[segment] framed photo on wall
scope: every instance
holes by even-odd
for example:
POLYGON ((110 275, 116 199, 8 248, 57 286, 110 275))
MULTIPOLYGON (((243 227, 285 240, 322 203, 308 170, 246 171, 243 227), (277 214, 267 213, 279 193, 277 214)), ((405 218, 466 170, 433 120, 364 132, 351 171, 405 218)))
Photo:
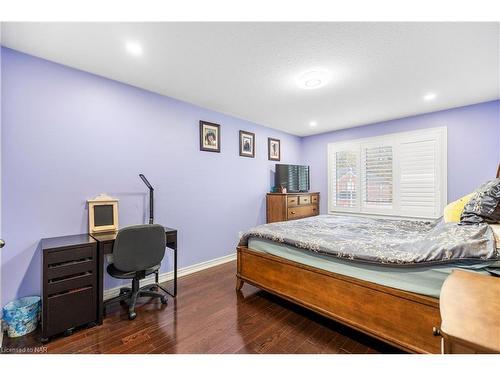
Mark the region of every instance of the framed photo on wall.
POLYGON ((255 134, 253 133, 240 130, 239 133, 239 155, 241 156, 254 158, 255 156, 255 134))
POLYGON ((220 125, 218 124, 208 122, 204 121, 200 121, 200 151, 220 152, 220 125))
POLYGON ((271 160, 276 161, 280 161, 280 139, 268 138, 268 159, 271 160))

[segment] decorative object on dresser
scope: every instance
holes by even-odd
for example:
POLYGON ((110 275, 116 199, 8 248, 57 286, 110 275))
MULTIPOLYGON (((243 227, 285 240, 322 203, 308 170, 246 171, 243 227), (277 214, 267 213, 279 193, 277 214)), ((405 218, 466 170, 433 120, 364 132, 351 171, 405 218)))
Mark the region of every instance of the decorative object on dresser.
POLYGON ((87 201, 88 205, 89 219, 89 233, 94 233, 114 231, 118 230, 118 200, 111 197, 104 193, 102 193, 95 198, 87 201))
POLYGON ((240 130, 239 133, 239 155, 241 156, 254 158, 255 156, 255 134, 250 132, 240 130))
POLYGON ((500 278, 486 275, 479 275, 471 272, 456 270, 446 279, 441 290, 440 300, 441 324, 441 336, 443 336, 443 350, 445 354, 500 353, 500 278))
POLYGON ((41 338, 44 343, 51 337, 61 333, 70 334, 74 328, 88 324, 92 325, 96 324, 98 319, 97 300, 98 293, 97 280, 98 265, 97 242, 89 234, 83 234, 54 238, 41 239, 42 263, 42 314, 41 318, 42 332, 41 338))
POLYGON ((319 192, 315 192, 311 193, 268 193, 266 197, 266 203, 267 209, 266 211, 267 223, 292 220, 319 215, 319 201, 320 197, 319 192))
POLYGON ((214 123, 203 121, 199 121, 200 137, 200 151, 220 152, 220 125, 214 123))
POLYGON ((268 138, 268 160, 279 161, 280 161, 281 150, 280 145, 280 139, 268 138))

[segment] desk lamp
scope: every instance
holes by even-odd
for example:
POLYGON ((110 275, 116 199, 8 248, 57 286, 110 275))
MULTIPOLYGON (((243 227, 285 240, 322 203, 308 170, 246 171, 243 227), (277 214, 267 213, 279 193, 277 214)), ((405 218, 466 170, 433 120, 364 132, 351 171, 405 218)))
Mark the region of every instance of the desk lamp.
POLYGON ((149 209, 150 211, 149 224, 153 224, 154 215, 153 214, 153 197, 154 189, 151 185, 147 179, 143 174, 139 174, 139 176, 145 184, 149 189, 149 209))

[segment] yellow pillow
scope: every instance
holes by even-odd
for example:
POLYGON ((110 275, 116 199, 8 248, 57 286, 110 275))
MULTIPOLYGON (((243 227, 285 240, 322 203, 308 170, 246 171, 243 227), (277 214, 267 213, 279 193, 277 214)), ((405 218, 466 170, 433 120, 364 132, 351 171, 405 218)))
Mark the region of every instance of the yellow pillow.
POLYGON ((465 206, 471 199, 474 194, 475 193, 471 193, 447 205, 444 209, 444 220, 446 223, 451 222, 460 222, 460 218, 462 213, 465 206))

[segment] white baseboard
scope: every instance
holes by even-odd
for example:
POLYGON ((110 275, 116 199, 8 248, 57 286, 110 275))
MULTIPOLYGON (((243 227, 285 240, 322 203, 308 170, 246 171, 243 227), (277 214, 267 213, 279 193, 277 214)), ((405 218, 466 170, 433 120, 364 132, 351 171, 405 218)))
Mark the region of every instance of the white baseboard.
MULTIPOLYGON (((232 261, 236 260, 237 256, 236 253, 196 264, 179 269, 178 270, 178 278, 213 267, 219 265, 232 261)), ((120 288, 126 286, 124 285, 109 289, 103 291, 103 299, 106 300, 114 297, 119 295, 120 288)), ((174 274, 173 271, 159 274, 159 282, 162 283, 173 279, 174 274)), ((154 282, 154 274, 140 281, 140 287, 154 282)))

